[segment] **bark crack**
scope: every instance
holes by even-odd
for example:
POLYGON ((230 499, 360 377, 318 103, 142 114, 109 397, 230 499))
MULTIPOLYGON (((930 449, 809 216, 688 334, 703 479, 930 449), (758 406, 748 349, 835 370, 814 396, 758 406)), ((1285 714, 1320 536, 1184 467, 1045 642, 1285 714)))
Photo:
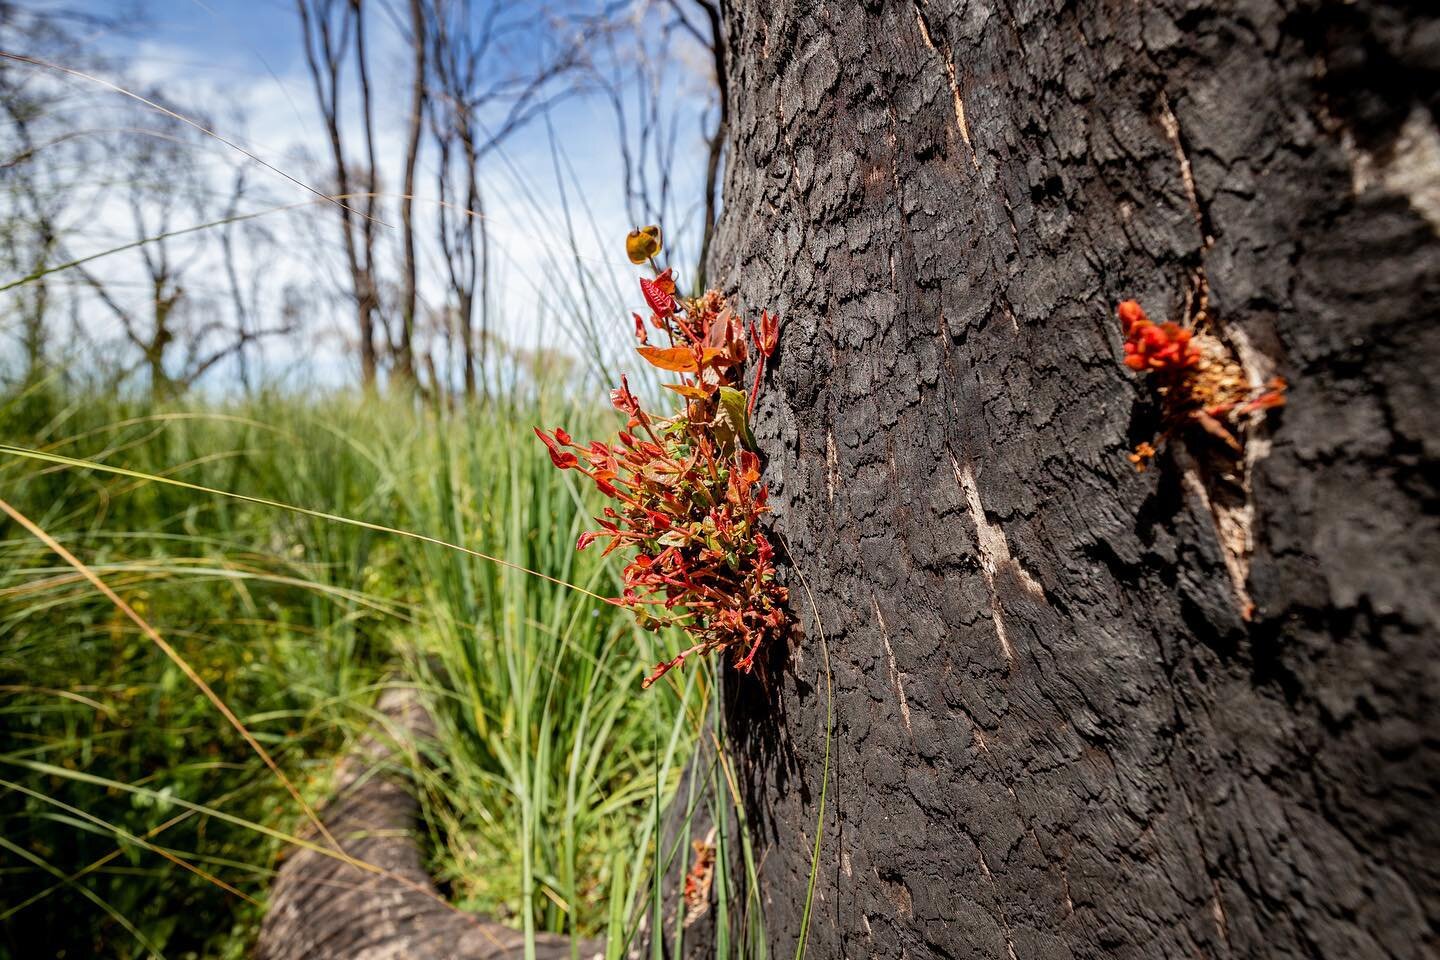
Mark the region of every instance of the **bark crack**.
POLYGON ((826 466, 826 472, 825 477, 828 502, 833 505, 838 479, 838 459, 837 450, 832 429, 826 431, 826 448, 825 452, 826 466))
MULTIPOLYGON (((1242 457, 1232 473, 1226 478, 1201 461, 1205 454, 1181 450, 1178 459, 1184 483, 1194 492, 1210 515, 1241 616, 1248 620, 1255 609, 1247 587, 1254 545, 1253 530, 1255 515, 1252 488, 1253 466, 1269 452, 1270 442, 1256 434, 1260 416, 1252 414, 1241 427, 1242 457), (1217 485, 1228 481, 1234 488, 1226 491, 1217 485)), ((1204 259, 1215 242, 1212 223, 1199 195, 1180 125, 1165 92, 1160 92, 1159 122, 1175 154, 1186 195, 1201 237, 1201 249, 1185 295, 1185 322, 1197 331, 1210 328, 1239 363, 1251 385, 1260 386, 1273 378, 1275 363, 1253 346, 1240 328, 1216 323, 1209 315, 1209 286, 1204 259)))
POLYGON ((978 172, 981 167, 972 141, 963 100, 958 81, 958 76, 949 47, 942 39, 938 46, 933 38, 928 21, 919 0, 914 0, 916 20, 923 42, 941 61, 945 70, 951 93, 956 122, 956 127, 963 142, 969 151, 973 167, 978 172))
POLYGON ((1012 556, 1003 529, 998 525, 989 522, 969 465, 962 467, 952 454, 951 460, 956 479, 965 494, 969 511, 975 527, 983 574, 989 594, 992 618, 1000 645, 1008 665, 1013 659, 1013 649, 1009 640, 995 577, 1003 569, 1011 570, 1027 593, 1039 599, 1044 599, 1044 590, 1012 556))
POLYGON ((1179 122, 1172 109, 1167 95, 1162 91, 1160 98, 1160 123, 1175 154, 1179 165, 1182 183, 1202 238, 1203 249, 1207 250, 1214 245, 1214 238, 1208 228, 1206 215, 1200 201, 1193 174, 1193 169, 1183 142, 1179 122))
POLYGON ((908 733, 913 734, 909 706, 903 683, 888 636, 888 631, 876 597, 872 592, 871 600, 876 619, 880 627, 882 639, 887 658, 890 678, 897 694, 902 721, 908 733))
MULTIPOLYGON (((999 914, 997 918, 1000 922, 1005 940, 1008 960, 1017 960, 1012 931, 1003 901, 997 903, 999 914)), ((967 836, 975 847, 983 875, 992 886, 998 886, 991 871, 986 857, 978 842, 967 831, 967 836)))

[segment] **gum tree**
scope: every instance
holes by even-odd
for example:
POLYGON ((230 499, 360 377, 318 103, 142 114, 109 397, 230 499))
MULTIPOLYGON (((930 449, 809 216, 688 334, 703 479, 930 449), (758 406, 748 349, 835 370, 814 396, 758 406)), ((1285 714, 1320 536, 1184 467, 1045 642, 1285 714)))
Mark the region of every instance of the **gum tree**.
POLYGON ((724 209, 709 271, 741 304, 780 307, 787 323, 755 428, 793 570, 791 596, 806 629, 771 660, 768 682, 731 675, 727 716, 760 862, 760 891, 771 948, 788 956, 800 930, 818 812, 826 716, 822 629, 834 682, 833 756, 809 938, 810 956, 1008 957, 1131 956, 1420 957, 1435 948, 1440 896, 1435 718, 1440 537, 1435 514, 1440 291, 1440 21, 1417 5, 1358 2, 943 3, 938 0, 730 0, 729 136, 724 209), (1143 473, 1126 456, 1161 425, 1156 394, 1122 362, 1116 303, 1133 297, 1156 317, 1206 326, 1253 379, 1288 379, 1288 405, 1249 424, 1227 454, 1194 434, 1172 436, 1143 473))

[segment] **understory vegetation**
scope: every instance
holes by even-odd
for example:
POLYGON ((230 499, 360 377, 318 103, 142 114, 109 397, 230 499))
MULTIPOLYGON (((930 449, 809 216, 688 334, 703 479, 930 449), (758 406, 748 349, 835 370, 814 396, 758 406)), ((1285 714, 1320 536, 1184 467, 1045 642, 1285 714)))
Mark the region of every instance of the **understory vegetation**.
MULTIPOLYGON (((0 495, 127 601, 219 695, 313 805, 320 805, 339 756, 371 723, 377 694, 388 685, 414 686, 436 714, 438 737, 411 756, 424 811, 432 873, 454 903, 530 930, 609 937, 613 956, 636 931, 656 890, 651 873, 658 821, 713 706, 713 675, 706 666, 640 693, 640 678, 677 640, 638 629, 628 612, 522 568, 606 597, 620 593, 619 565, 574 545, 599 496, 548 464, 529 427, 562 420, 597 432, 614 430, 613 411, 577 407, 545 391, 446 410, 352 394, 305 400, 261 393, 244 400, 163 403, 115 393, 67 393, 42 380, 0 396, 0 495), (404 537, 389 529, 419 533, 450 545, 404 537)), ((0 956, 244 957, 260 924, 267 887, 303 812, 275 776, 177 665, 82 574, 13 519, 0 518, 0 923, 0 956)))
POLYGON ((667 222, 666 264, 699 288, 719 206, 725 108, 721 9, 711 0, 606 5, 416 0, 401 14, 382 4, 309 0, 246 12, 277 69, 249 49, 218 10, 156 48, 172 12, 164 2, 136 3, 137 17, 97 5, 0 1, 0 227, 0 959, 250 957, 278 869, 300 847, 362 738, 396 733, 376 705, 399 688, 429 709, 434 737, 396 737, 393 776, 413 785, 422 814, 417 840, 437 889, 452 906, 523 930, 529 956, 544 932, 624 957, 660 929, 675 955, 687 920, 712 907, 715 955, 765 957, 755 855, 748 845, 710 660, 641 688, 648 671, 686 648, 681 629, 625 608, 625 556, 576 549, 606 504, 590 481, 553 469, 532 428, 561 422, 584 436, 615 436, 626 419, 584 388, 630 371, 638 394, 675 400, 632 364, 628 315, 638 298, 618 238, 636 222, 667 222), (281 97, 300 125, 282 130, 268 96, 281 97), (184 66, 152 71, 178 50, 184 66))

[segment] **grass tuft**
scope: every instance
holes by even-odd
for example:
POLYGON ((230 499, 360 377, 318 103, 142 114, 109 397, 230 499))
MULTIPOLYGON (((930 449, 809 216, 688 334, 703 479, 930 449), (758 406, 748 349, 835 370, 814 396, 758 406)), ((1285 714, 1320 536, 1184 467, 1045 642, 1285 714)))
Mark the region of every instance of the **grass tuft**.
POLYGON ((536 399, 439 414, 398 403, 342 397, 305 401, 275 396, 174 408, 120 395, 65 396, 42 384, 0 398, 0 490, 13 510, 0 524, 0 804, 0 956, 245 957, 279 856, 306 817, 284 780, 306 804, 321 805, 335 757, 369 725, 374 698, 386 682, 415 685, 433 705, 439 737, 407 754, 421 795, 431 869, 457 907, 483 911, 525 930, 624 937, 648 903, 657 805, 672 796, 708 710, 712 679, 703 673, 640 695, 639 677, 673 639, 639 632, 625 612, 594 598, 615 593, 617 569, 573 544, 596 503, 536 451, 528 426, 563 419, 605 430, 608 411, 549 408, 536 399), (195 685, 198 678, 235 714, 233 727, 195 685))

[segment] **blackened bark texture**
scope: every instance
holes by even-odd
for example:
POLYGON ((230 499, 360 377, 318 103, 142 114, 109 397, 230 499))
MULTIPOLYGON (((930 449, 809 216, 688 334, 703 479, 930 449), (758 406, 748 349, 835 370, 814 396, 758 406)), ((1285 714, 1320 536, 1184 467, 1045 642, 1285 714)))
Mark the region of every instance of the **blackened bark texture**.
POLYGON ((809 951, 811 957, 1415 957, 1436 955, 1440 882, 1436 708, 1440 562, 1436 509, 1440 322, 1440 139, 1436 127, 1440 31, 1433 4, 1150 1, 1139 3, 731 0, 731 132, 725 210, 711 270, 748 311, 777 307, 788 320, 756 425, 793 565, 792 598, 806 628, 767 677, 732 681, 730 716, 755 827, 768 934, 779 956, 795 949, 815 833, 825 733, 821 628, 828 638, 835 689, 834 752, 809 951), (1249 439, 1249 489, 1219 537, 1213 493, 1180 443, 1142 474, 1125 457, 1156 425, 1154 395, 1121 364, 1115 302, 1130 297, 1177 320, 1204 296, 1222 337, 1258 376, 1271 366, 1290 381, 1289 403, 1249 439))

